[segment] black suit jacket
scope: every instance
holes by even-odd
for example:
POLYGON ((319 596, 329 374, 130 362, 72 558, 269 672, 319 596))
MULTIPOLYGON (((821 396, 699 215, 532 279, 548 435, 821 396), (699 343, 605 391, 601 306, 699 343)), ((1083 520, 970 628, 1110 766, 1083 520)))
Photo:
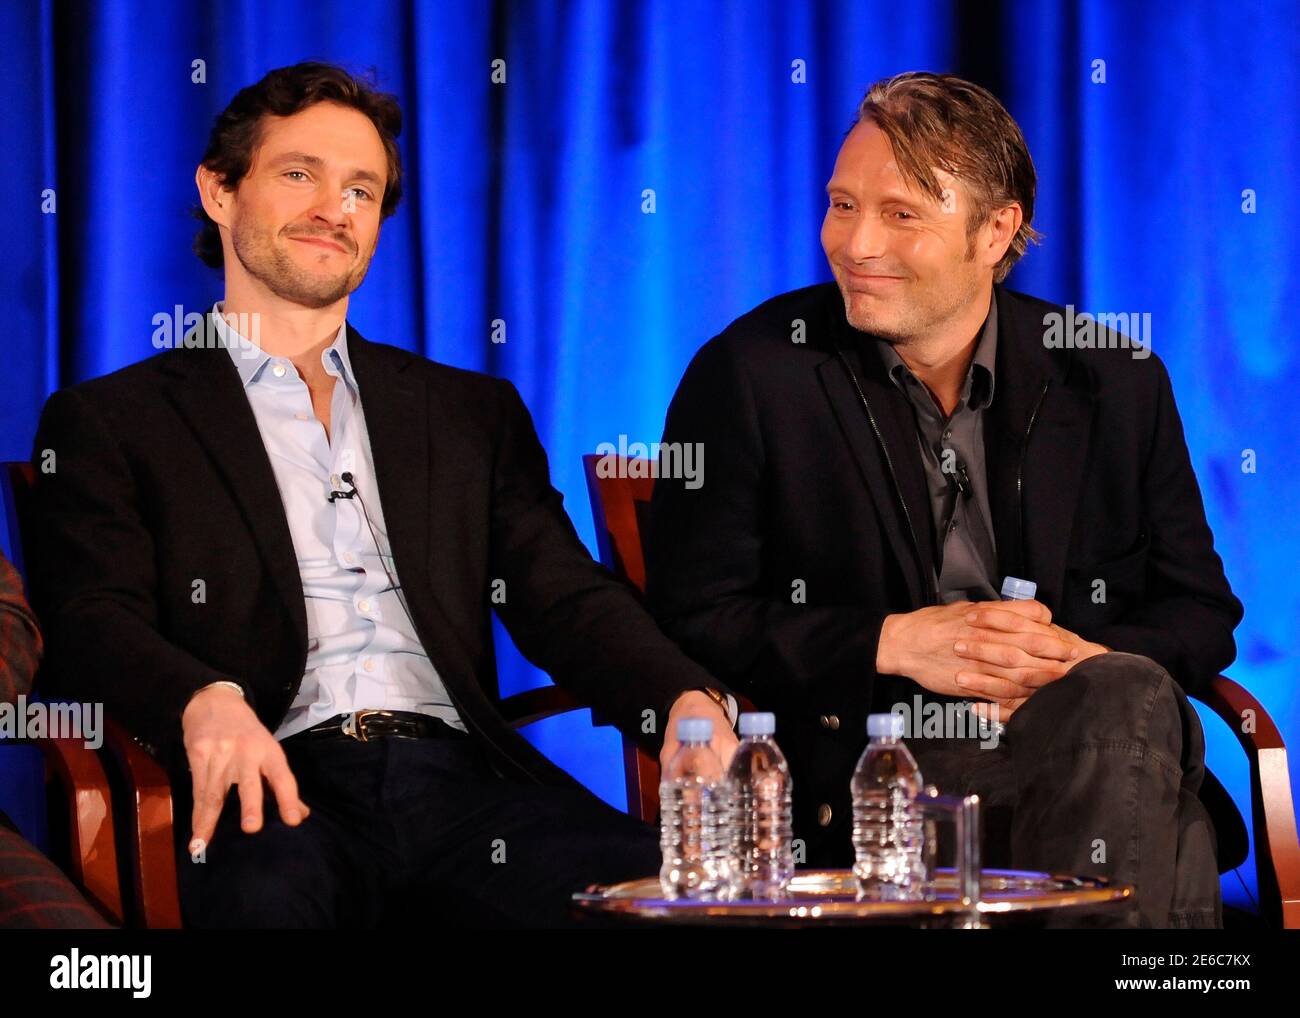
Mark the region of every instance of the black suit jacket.
MULTIPOLYGON (((810 862, 820 846, 848 844, 849 778, 865 739, 865 716, 915 696, 943 701, 906 678, 875 674, 876 647, 884 616, 937 603, 929 568, 934 556, 932 521, 911 406, 887 377, 871 338, 848 325, 837 286, 826 283, 779 296, 742 317, 698 351, 668 411, 665 442, 702 442, 707 453, 703 484, 693 490, 672 479, 656 482, 648 547, 648 600, 667 632, 703 665, 779 717, 778 740, 790 757, 796 783, 795 830, 810 843, 810 862), (821 804, 832 807, 828 826, 816 820, 821 804), (804 342, 792 341, 801 320, 804 342)), ((1136 360, 1127 349, 1049 349, 1043 344, 1044 314, 1065 309, 997 286, 999 340, 994 397, 985 421, 987 475, 1000 574, 1032 579, 1059 624, 1090 640, 1155 659, 1188 691, 1199 690, 1235 658, 1233 630, 1242 615, 1213 546, 1165 368, 1156 356, 1136 360)))
MULTIPOLYGON (((49 656, 41 689, 105 703, 107 711, 166 760, 179 763, 180 712, 196 689, 219 679, 238 682, 264 725, 275 730, 296 694, 308 655, 305 604, 295 552, 271 465, 233 362, 223 348, 179 348, 51 396, 43 412, 33 455, 38 475, 29 559, 35 605, 46 629, 49 656), (206 585, 205 600, 192 597, 198 579, 206 585)), ((379 490, 396 566, 420 638, 470 731, 484 743, 499 773, 549 784, 571 781, 501 720, 490 621, 492 581, 505 580, 505 603, 494 607, 523 653, 584 702, 652 750, 659 746, 669 705, 684 689, 719 684, 665 638, 631 592, 591 559, 567 518, 527 410, 510 382, 438 364, 394 347, 369 342, 349 326, 348 349, 365 410, 379 490), (654 733, 643 733, 644 710, 655 711, 654 733)))

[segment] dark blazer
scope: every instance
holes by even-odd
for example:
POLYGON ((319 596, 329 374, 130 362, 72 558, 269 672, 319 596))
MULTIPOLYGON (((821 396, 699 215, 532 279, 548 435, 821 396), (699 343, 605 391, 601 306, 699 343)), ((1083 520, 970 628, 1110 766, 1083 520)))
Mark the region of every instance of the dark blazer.
MULTIPOLYGON (((655 486, 647 560, 649 604, 667 632, 708 669, 779 717, 777 737, 795 773, 795 830, 809 842, 809 862, 833 842, 838 860, 849 842, 849 777, 865 741, 865 715, 923 692, 911 679, 875 674, 876 645, 884 616, 938 603, 929 569, 935 552, 929 502, 910 404, 887 378, 871 337, 849 327, 837 286, 825 283, 776 297, 736 321, 696 353, 666 416, 665 442, 703 442, 707 454, 702 486, 660 479, 655 486), (804 323, 803 342, 794 342, 798 320, 804 323)), ((1234 659, 1233 629, 1243 615, 1213 546, 1165 368, 1156 356, 1136 360, 1128 349, 1048 349, 1043 342, 1044 314, 1065 309, 997 286, 999 340, 994 397, 985 421, 987 475, 1000 574, 1032 579, 1057 622, 1087 639, 1155 659, 1188 691, 1200 689, 1234 659), (1094 599, 1094 580, 1105 580, 1105 601, 1094 599)))
MULTIPOLYGON (((287 520, 253 413, 228 352, 217 347, 173 349, 104 377, 57 392, 45 405, 33 451, 38 476, 29 563, 34 604, 45 628, 49 660, 40 680, 42 691, 96 701, 168 762, 182 761, 179 717, 191 694, 220 678, 239 683, 262 722, 274 731, 297 692, 307 656, 306 606, 287 520), (192 598, 196 579, 206 582, 206 601, 192 598)), ((590 558, 565 513, 528 411, 510 382, 438 364, 394 347, 369 342, 349 326, 349 354, 364 404, 379 490, 396 566, 420 638, 463 718, 502 774, 548 784, 573 781, 506 725, 493 705, 499 699, 489 611, 496 609, 522 653, 580 699, 654 751, 671 702, 687 688, 719 684, 664 637, 633 595, 590 558), (492 582, 505 580, 505 604, 491 604, 492 582), (654 733, 642 733, 645 710, 655 710, 654 733)))

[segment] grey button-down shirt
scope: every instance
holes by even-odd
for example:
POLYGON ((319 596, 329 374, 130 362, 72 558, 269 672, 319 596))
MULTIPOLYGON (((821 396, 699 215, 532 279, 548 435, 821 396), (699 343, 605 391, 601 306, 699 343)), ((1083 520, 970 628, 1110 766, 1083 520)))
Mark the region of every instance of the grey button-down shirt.
POLYGON ((984 412, 993 399, 997 336, 997 312, 995 299, 984 322, 960 397, 951 417, 946 418, 926 387, 907 366, 890 343, 879 342, 880 354, 894 384, 907 396, 913 407, 920 450, 930 496, 936 548, 935 578, 941 602, 998 600, 997 559, 991 524, 983 433, 984 412))

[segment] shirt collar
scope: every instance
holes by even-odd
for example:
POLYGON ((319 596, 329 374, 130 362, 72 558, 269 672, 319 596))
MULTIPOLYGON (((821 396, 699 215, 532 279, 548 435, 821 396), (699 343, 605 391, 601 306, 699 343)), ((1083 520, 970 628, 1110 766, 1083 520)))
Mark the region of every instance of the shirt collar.
MULTIPOLYGON (((984 409, 991 404, 994 392, 996 353, 998 334, 997 303, 995 294, 991 298, 989 311, 981 330, 963 388, 963 401, 969 400, 971 409, 984 409)), ((915 377, 892 344, 882 340, 878 345, 882 360, 894 384, 902 391, 906 392, 905 383, 907 375, 915 377)))
MULTIPOLYGON (((212 308, 211 315, 217 335, 230 354, 245 388, 257 382, 266 364, 275 359, 260 347, 228 324, 222 314, 224 301, 217 301, 212 308)), ((341 377, 350 388, 356 388, 347 345, 347 328, 345 320, 341 325, 332 343, 321 354, 322 362, 328 372, 341 377)))

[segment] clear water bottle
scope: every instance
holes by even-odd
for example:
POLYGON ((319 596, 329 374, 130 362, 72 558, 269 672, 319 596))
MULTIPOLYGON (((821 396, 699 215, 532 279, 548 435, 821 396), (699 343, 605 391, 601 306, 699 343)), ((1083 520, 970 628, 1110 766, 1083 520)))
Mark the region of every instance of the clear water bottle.
POLYGON ((1036 595, 1036 582, 1010 576, 1005 576, 1001 588, 1001 600, 1033 600, 1036 595))
POLYGON ((748 899, 782 899, 794 872, 792 840, 792 787, 788 764, 774 740, 775 718, 772 713, 743 713, 738 721, 742 740, 728 769, 728 787, 731 797, 731 897, 748 899))
POLYGON ((861 897, 896 901, 920 897, 927 877, 924 828, 915 800, 925 787, 917 763, 901 738, 904 728, 904 717, 894 714, 872 714, 867 719, 867 733, 870 740, 857 765, 852 778, 854 869, 861 897))
MULTIPOLYGON (((1033 600, 1036 595, 1036 582, 1008 575, 1004 578, 1001 589, 1001 600, 1005 601, 1024 600, 1033 600)), ((971 711, 978 727, 990 727, 999 736, 1005 734, 1006 724, 1001 721, 983 721, 971 711)))
POLYGON ((680 744, 661 777, 660 791, 662 864, 660 874, 662 892, 666 898, 718 899, 729 896, 731 883, 728 859, 728 791, 721 761, 711 748, 713 721, 702 718, 682 718, 677 723, 677 737, 680 744))

